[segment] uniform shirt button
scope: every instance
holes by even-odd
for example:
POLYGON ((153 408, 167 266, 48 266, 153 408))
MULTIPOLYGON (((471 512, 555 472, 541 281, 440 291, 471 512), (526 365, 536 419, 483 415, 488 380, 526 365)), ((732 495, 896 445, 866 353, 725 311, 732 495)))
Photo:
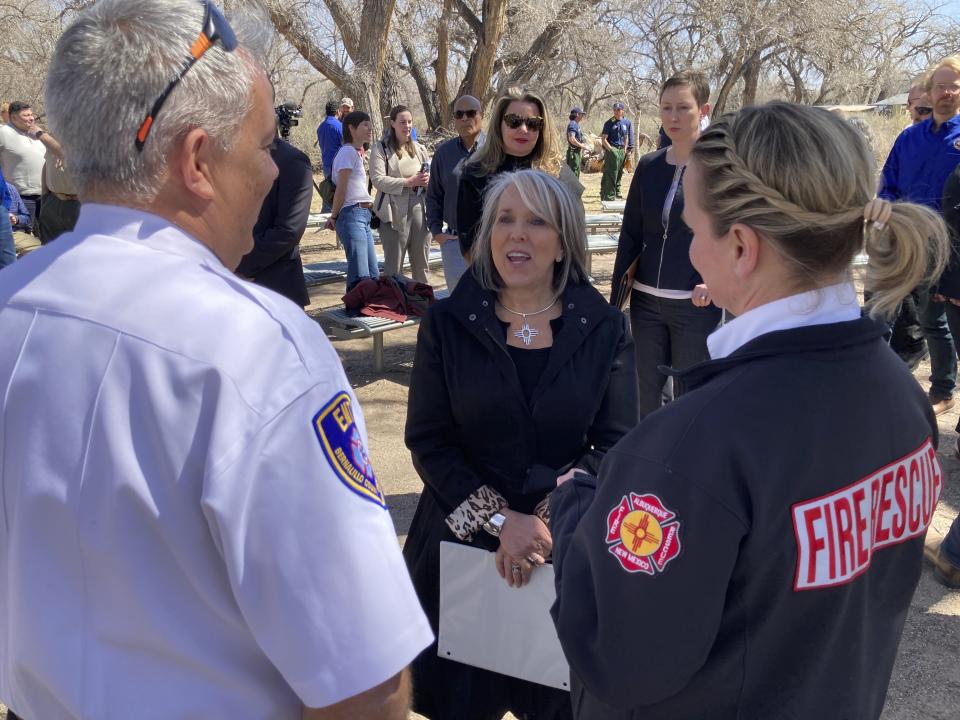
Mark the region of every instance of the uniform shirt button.
POLYGON ((571 310, 576 306, 572 302, 568 304, 567 308, 571 310))
POLYGON ((471 313, 469 316, 469 320, 471 321, 475 321, 477 317, 476 314, 471 313))
POLYGON ((482 302, 482 306, 485 307, 487 307, 489 303, 488 302, 487 300, 483 300, 482 302))
POLYGON ((586 324, 587 322, 587 318, 582 316, 580 320, 582 324, 586 324))

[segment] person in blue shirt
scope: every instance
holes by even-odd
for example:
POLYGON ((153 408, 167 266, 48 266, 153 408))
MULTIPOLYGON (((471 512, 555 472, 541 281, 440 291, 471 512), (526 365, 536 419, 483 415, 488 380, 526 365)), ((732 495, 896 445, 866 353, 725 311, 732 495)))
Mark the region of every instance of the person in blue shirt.
MULTIPOLYGON (((332 173, 333 160, 343 143, 343 134, 342 125, 338 117, 338 105, 334 102, 327 102, 325 108, 326 118, 317 128, 318 143, 321 151, 321 160, 324 177, 329 180, 335 185, 335 179, 332 173)), ((330 206, 324 198, 321 212, 330 212, 330 206)))
POLYGON ((604 150, 604 163, 600 194, 602 200, 612 200, 623 197, 621 193, 621 183, 626 155, 633 152, 634 147, 633 138, 633 130, 631 121, 625 118, 625 105, 621 102, 616 102, 613 107, 613 116, 605 122, 601 135, 601 140, 604 150))
MULTIPOLYGON (((16 254, 11 222, 13 204, 13 197, 10 193, 11 186, 5 180, 0 169, 0 204, 4 206, 5 212, 0 212, 0 270, 16 261, 16 254)), ((17 194, 17 199, 22 206, 22 201, 17 194)))
POLYGON ((10 198, 8 212, 11 225, 18 231, 28 233, 32 233, 32 222, 29 210, 26 206, 15 187, 10 183, 6 183, 6 188, 10 198))
POLYGON ((581 169, 582 153, 584 149, 589 150, 590 146, 584 142, 584 138, 580 122, 585 115, 583 109, 579 107, 574 107, 570 112, 566 135, 567 141, 566 162, 568 166, 575 175, 579 178, 581 169))
MULTIPOLYGON (((941 201, 946 181, 960 162, 960 55, 944 59, 928 77, 927 88, 934 109, 930 118, 906 128, 897 138, 884 165, 879 195, 883 199, 916 202, 942 213, 941 201)), ((927 341, 931 365, 930 400, 936 415, 953 408, 957 372, 956 347, 949 330, 943 298, 929 290, 918 289, 921 328, 927 341)))

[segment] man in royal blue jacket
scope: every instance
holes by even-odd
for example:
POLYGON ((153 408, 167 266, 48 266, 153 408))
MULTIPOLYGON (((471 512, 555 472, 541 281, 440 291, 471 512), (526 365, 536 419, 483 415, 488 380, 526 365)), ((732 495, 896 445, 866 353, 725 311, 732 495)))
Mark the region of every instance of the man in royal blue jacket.
MULTIPOLYGON (((335 102, 327 102, 325 109, 326 116, 324 121, 317 127, 318 144, 320 148, 323 173, 325 178, 335 182, 332 172, 332 166, 334 158, 342 145, 342 124, 338 116, 338 108, 335 102)), ((328 212, 332 209, 324 199, 321 212, 328 212)))
MULTIPOLYGON (((946 181, 960 161, 960 56, 952 56, 942 61, 928 78, 927 89, 933 104, 933 113, 929 119, 906 128, 896 140, 884 166, 879 196, 891 200, 906 200, 923 204, 941 213, 941 199, 946 181)), ((930 352, 931 376, 930 400, 937 415, 953 408, 957 365, 954 341, 948 329, 943 299, 927 289, 919 289, 921 326, 930 352)))
POLYGON ((0 270, 16 261, 16 253, 10 217, 13 198, 9 192, 1 169, 0 172, 0 203, 4 207, 0 215, 0 270))

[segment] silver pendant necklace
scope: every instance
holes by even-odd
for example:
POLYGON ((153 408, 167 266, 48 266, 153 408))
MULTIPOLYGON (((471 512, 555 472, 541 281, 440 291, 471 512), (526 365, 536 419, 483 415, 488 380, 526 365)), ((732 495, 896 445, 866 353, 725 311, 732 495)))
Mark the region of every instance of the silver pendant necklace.
POLYGON ((547 306, 539 310, 525 313, 514 310, 504 305, 502 301, 498 301, 501 307, 508 312, 522 317, 523 323, 518 331, 514 332, 514 336, 521 340, 525 345, 529 346, 533 341, 534 337, 540 334, 537 329, 530 327, 526 320, 527 317, 542 314, 554 306, 558 298, 554 298, 547 306))

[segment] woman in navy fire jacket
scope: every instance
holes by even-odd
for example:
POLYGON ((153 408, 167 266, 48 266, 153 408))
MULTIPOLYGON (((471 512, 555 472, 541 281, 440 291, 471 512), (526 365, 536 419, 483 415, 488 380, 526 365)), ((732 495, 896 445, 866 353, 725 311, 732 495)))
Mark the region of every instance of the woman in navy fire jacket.
POLYGON ((553 612, 560 640, 571 667, 574 713, 580 720, 786 718, 879 718, 909 604, 921 571, 923 539, 944 481, 936 455, 937 425, 925 393, 884 340, 885 326, 874 317, 892 314, 909 289, 940 274, 948 251, 944 225, 934 211, 915 205, 874 200, 875 163, 858 131, 825 110, 774 102, 719 120, 699 138, 686 171, 684 220, 693 232, 691 257, 717 304, 738 316, 708 337, 710 360, 674 374, 688 392, 643 421, 608 452, 598 479, 578 473, 550 496, 557 597, 553 612), (851 260, 865 245, 869 255, 870 315, 862 316, 850 274, 851 260))

